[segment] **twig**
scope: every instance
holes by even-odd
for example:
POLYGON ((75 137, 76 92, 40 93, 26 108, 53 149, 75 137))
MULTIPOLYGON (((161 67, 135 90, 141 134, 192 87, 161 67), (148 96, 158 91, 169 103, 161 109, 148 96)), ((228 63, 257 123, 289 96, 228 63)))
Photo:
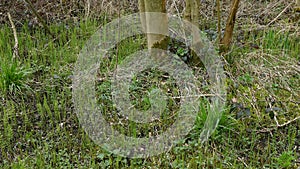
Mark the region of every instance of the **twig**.
POLYGON ((299 119, 300 119, 300 116, 297 117, 293 119, 288 121, 288 122, 281 124, 278 123, 277 118, 276 121, 276 127, 270 128, 265 128, 258 131, 258 132, 263 133, 270 132, 276 129, 289 125, 289 124, 294 122, 299 119))
POLYGON ((291 2, 288 6, 283 9, 284 10, 280 12, 272 21, 267 24, 267 26, 271 26, 269 25, 271 24, 277 20, 292 4, 291 2))
POLYGON ((274 8, 279 4, 283 2, 285 0, 281 0, 277 2, 272 4, 273 3, 268 3, 268 4, 264 11, 262 12, 257 16, 258 18, 270 11, 269 9, 273 9, 274 8))
POLYGON ((299 116, 297 117, 296 118, 289 121, 285 123, 280 125, 280 124, 276 127, 283 127, 299 119, 300 119, 300 116, 299 116))
MULTIPOLYGON (((171 97, 174 99, 189 98, 194 98, 192 97, 196 98, 199 97, 197 98, 202 97, 217 97, 215 96, 222 97, 220 95, 216 94, 198 94, 200 95, 195 95, 181 96, 171 97)), ((222 95, 223 98, 225 95, 222 95)))
POLYGON ((248 166, 244 161, 244 160, 239 157, 237 157, 239 161, 243 163, 246 168, 248 168, 248 166))
POLYGON ((90 14, 90 0, 86 0, 85 7, 85 14, 86 20, 87 20, 90 14))
POLYGON ((13 59, 18 58, 19 58, 18 42, 17 32, 11 16, 9 12, 7 14, 10 22, 11 24, 11 29, 12 27, 14 37, 15 43, 13 50, 13 59))

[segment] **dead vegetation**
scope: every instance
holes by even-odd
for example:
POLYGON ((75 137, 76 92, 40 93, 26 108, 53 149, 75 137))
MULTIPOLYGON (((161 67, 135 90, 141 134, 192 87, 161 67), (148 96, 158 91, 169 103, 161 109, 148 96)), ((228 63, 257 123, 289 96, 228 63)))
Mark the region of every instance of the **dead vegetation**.
MULTIPOLYGON (((32 0, 30 1, 38 12, 47 23, 73 21, 77 21, 80 19, 89 17, 92 18, 98 18, 104 15, 114 18, 120 13, 123 14, 138 12, 138 4, 137 0, 124 0, 120 1, 112 0, 114 1, 104 0, 72 0, 68 1, 64 0, 32 0)), ((269 2, 261 0, 259 1, 249 0, 251 1, 241 1, 237 20, 240 24, 242 21, 244 25, 251 25, 254 27, 259 27, 276 25, 288 22, 292 22, 296 23, 297 16, 294 12, 294 2, 290 1, 278 0, 269 2), (280 12, 283 12, 280 16, 280 12)), ((31 11, 25 1, 13 0, 2 0, 0 3, 0 24, 8 23, 7 12, 11 13, 12 17, 16 20, 17 24, 21 24, 27 21, 31 24, 37 24, 37 18, 31 11)), ((201 8, 200 15, 201 20, 213 21, 218 19, 217 18, 216 4, 210 0, 201 0, 200 7, 201 8)), ((169 13, 183 15, 184 7, 185 3, 184 0, 168 0, 167 7, 169 13)), ((222 18, 224 25, 228 14, 231 1, 227 0, 221 2, 222 18)), ((201 22, 200 25, 204 25, 201 22)))

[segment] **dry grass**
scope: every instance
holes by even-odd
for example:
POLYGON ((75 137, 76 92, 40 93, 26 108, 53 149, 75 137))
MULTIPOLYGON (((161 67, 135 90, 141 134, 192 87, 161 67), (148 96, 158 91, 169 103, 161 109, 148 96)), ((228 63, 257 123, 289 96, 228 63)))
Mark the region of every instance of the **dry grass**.
MULTIPOLYGON (((48 22, 62 22, 68 20, 76 20, 78 18, 87 17, 91 17, 95 18, 103 16, 104 14, 110 17, 115 17, 119 14, 138 12, 138 0, 124 0, 120 1, 112 0, 114 1, 106 0, 73 0, 69 1, 63 0, 31 0, 41 16, 48 22)), ((293 7, 294 3, 290 1, 278 0, 272 2, 249 0, 251 1, 242 1, 238 15, 238 21, 240 24, 243 19, 243 24, 252 25, 253 27, 264 26, 268 25, 274 18, 278 17, 272 24, 277 25, 283 24, 283 21, 296 19, 296 17, 293 11, 293 7), (284 12, 279 16, 278 15, 284 10, 284 12)), ((0 4, 0 23, 7 23, 7 18, 6 13, 10 12, 15 19, 20 23, 24 21, 30 21, 36 23, 36 19, 31 13, 24 1, 2 1, 0 4)), ((201 9, 200 13, 202 18, 212 21, 216 19, 216 8, 213 0, 201 0, 201 9)), ((184 0, 168 0, 168 12, 175 14, 182 14, 185 4, 184 0)), ((231 0, 222 1, 222 12, 223 20, 225 21, 231 4, 231 0)))
POLYGON ((260 127, 278 127, 282 124, 299 117, 299 113, 294 112, 300 112, 300 82, 299 75, 300 71, 299 60, 292 58, 288 58, 287 54, 283 52, 278 55, 271 54, 262 50, 256 50, 246 54, 238 61, 236 69, 240 71, 231 76, 233 81, 238 82, 240 77, 248 73, 252 79, 251 84, 239 84, 245 86, 238 87, 236 88, 237 98, 245 105, 249 106, 256 117, 263 119, 270 111, 275 110, 275 116, 278 119, 267 121, 269 122, 263 121, 260 127))

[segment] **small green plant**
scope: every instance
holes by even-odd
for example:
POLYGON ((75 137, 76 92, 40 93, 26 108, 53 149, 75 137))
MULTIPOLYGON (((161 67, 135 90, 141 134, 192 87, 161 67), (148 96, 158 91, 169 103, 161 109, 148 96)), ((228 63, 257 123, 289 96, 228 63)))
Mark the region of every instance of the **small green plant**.
POLYGON ((277 158, 276 159, 277 162, 281 169, 282 168, 286 168, 291 167, 293 161, 296 160, 296 157, 294 156, 292 151, 288 151, 284 152, 277 158))
POLYGON ((247 73, 247 74, 242 75, 244 76, 239 77, 239 80, 242 84, 247 85, 251 85, 252 84, 254 80, 252 76, 251 75, 247 73))
POLYGON ((1 61, 0 73, 1 71, 0 78, 0 89, 5 93, 10 92, 8 93, 13 93, 20 92, 24 89, 29 89, 29 87, 26 83, 27 76, 32 72, 28 69, 26 69, 19 64, 15 61, 11 62, 13 63, 9 63, 6 61, 2 62, 1 61))
POLYGON ((179 56, 183 57, 184 55, 188 54, 189 51, 183 48, 179 47, 177 50, 176 54, 179 56))

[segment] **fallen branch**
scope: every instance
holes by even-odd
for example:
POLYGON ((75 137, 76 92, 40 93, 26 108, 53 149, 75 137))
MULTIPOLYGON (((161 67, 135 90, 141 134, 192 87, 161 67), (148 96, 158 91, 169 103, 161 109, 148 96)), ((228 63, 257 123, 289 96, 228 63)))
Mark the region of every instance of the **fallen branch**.
POLYGON ((18 58, 19 58, 19 55, 18 42, 17 32, 11 16, 9 12, 7 14, 11 25, 11 29, 12 27, 14 37, 15 43, 13 50, 13 59, 18 58))

